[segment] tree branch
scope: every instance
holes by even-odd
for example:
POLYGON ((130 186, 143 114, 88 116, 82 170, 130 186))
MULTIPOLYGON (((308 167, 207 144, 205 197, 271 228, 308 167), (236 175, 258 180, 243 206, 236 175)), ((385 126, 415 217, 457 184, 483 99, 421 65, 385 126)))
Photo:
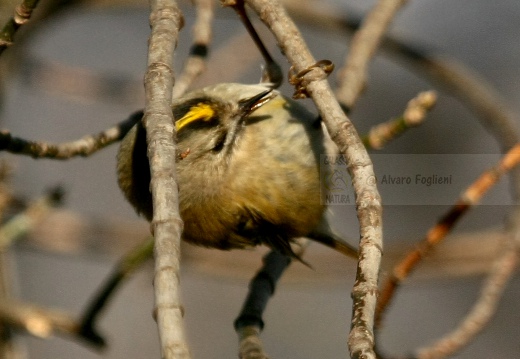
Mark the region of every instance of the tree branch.
POLYGON ((338 72, 338 87, 336 91, 338 99, 347 109, 351 109, 365 86, 367 74, 368 63, 375 53, 388 27, 399 9, 408 2, 406 0, 379 0, 369 13, 363 20, 361 26, 354 35, 352 40, 349 53, 345 63, 343 69, 338 72))
POLYGON ((367 135, 363 137, 363 142, 367 148, 376 149, 380 149, 385 146, 388 142, 394 139, 410 128, 418 126, 423 122, 428 112, 432 109, 436 102, 437 96, 433 90, 420 93, 408 103, 406 108, 402 116, 396 119, 392 119, 388 121, 372 127, 367 135))
POLYGON ((429 230, 426 236, 416 249, 408 253, 402 261, 395 266, 390 277, 387 280, 381 292, 377 306, 376 317, 376 326, 380 325, 384 313, 391 301, 395 292, 403 281, 415 268, 422 258, 426 256, 434 246, 441 242, 462 216, 472 207, 478 203, 481 198, 500 178, 503 175, 520 163, 520 144, 517 144, 505 155, 496 166, 489 170, 484 172, 479 178, 466 189, 457 202, 439 221, 436 225, 429 230))
MULTIPOLYGON (((352 293, 354 300, 352 327, 349 339, 349 347, 353 358, 374 358, 373 318, 377 294, 377 285, 382 247, 382 214, 381 199, 377 189, 372 163, 353 125, 343 112, 327 82, 324 78, 324 71, 319 67, 315 67, 305 74, 307 92, 313 99, 333 140, 337 144, 340 151, 346 158, 350 171, 356 196, 356 205, 360 226, 360 260, 358 264, 357 280, 352 293)), ((297 73, 310 69, 316 62, 310 53, 298 30, 279 2, 272 0, 248 0, 249 4, 273 33, 281 49, 297 73)))
POLYGON ((458 327, 428 347, 419 349, 416 356, 419 359, 423 359, 444 358, 452 355, 464 347, 480 332, 484 329, 496 311, 497 307, 508 282, 518 265, 518 243, 519 234, 518 229, 514 235, 518 240, 509 242, 501 255, 496 259, 492 269, 481 290, 479 299, 474 305, 470 312, 458 326, 458 327))
POLYGON ((40 0, 23 0, 21 4, 16 7, 14 15, 9 19, 0 32, 0 55, 9 47, 13 44, 13 38, 15 34, 20 27, 28 22, 31 16, 33 11, 36 7, 39 1, 40 0))
POLYGON ((180 299, 179 277, 180 263, 180 245, 183 223, 179 214, 179 206, 178 189, 176 183, 174 129, 174 120, 171 108, 172 90, 174 81, 173 68, 173 55, 177 42, 179 31, 183 23, 182 15, 175 0, 152 0, 150 17, 151 33, 149 41, 148 66, 145 77, 145 108, 143 120, 146 129, 151 176, 150 186, 153 200, 153 212, 152 228, 155 240, 154 254, 155 262, 154 286, 155 290, 155 313, 160 336, 162 357, 168 359, 191 358, 185 336, 183 322, 183 311, 180 299))
POLYGON ((45 142, 29 141, 24 139, 12 136, 8 130, 0 130, 0 150, 7 151, 16 154, 28 155, 34 158, 47 158, 61 160, 65 160, 73 157, 80 156, 86 157, 122 139, 126 134, 142 117, 143 113, 140 111, 133 114, 127 119, 117 125, 95 135, 89 135, 75 141, 58 144, 47 143, 45 142))
POLYGON ((186 61, 182 72, 178 78, 173 89, 172 95, 172 99, 178 98, 184 94, 196 78, 205 70, 206 64, 206 60, 208 53, 208 46, 211 40, 212 34, 212 28, 214 13, 214 0, 194 0, 196 11, 196 18, 193 27, 193 44, 190 50, 190 53, 186 61))

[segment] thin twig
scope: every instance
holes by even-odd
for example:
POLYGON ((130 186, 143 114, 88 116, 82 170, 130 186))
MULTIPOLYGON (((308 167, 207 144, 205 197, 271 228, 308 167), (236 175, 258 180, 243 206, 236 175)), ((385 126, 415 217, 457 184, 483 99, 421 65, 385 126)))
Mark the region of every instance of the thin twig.
POLYGON ((380 149, 385 146, 388 142, 399 136, 408 129, 420 125, 424 120, 428 112, 432 109, 436 102, 437 96, 433 90, 419 93, 416 97, 409 101, 406 109, 401 117, 391 120, 373 127, 366 136, 363 137, 363 142, 367 148, 376 149, 380 149))
POLYGON ((79 331, 84 338, 88 338, 91 341, 99 344, 99 346, 104 346, 106 342, 97 329, 97 321, 100 315, 106 307, 113 296, 124 280, 136 271, 144 263, 152 258, 153 253, 154 239, 151 237, 126 254, 118 263, 104 283, 89 302, 86 309, 82 315, 79 331))
POLYGON ((404 279, 412 272, 423 257, 436 245, 443 240, 456 223, 472 206, 476 205, 483 195, 506 173, 514 167, 520 162, 520 144, 517 144, 505 155, 495 167, 485 172, 472 184, 467 188, 456 203, 439 221, 436 225, 429 230, 426 236, 416 249, 407 254, 403 260, 395 266, 390 277, 387 280, 381 291, 377 306, 376 319, 376 327, 380 324, 384 313, 391 301, 395 292, 404 279))
MULTIPOLYGON (((14 354, 16 349, 15 344, 12 339, 12 332, 10 327, 15 323, 18 325, 25 320, 23 328, 27 330, 33 329, 50 330, 57 325, 59 326, 53 318, 47 319, 54 323, 49 324, 45 322, 37 314, 32 315, 28 310, 9 302, 13 278, 9 270, 13 264, 11 262, 14 258, 7 253, 7 249, 18 239, 22 238, 48 215, 52 208, 56 207, 60 203, 63 196, 63 192, 61 188, 57 187, 41 198, 33 202, 21 213, 16 215, 10 219, 0 227, 0 273, 1 281, 0 290, 1 294, 0 301, 0 322, 2 322, 0 330, 1 335, 0 358, 16 358, 14 354), (14 313, 8 313, 9 310, 14 310, 14 313)), ((2 207, 1 211, 5 210, 5 205, 9 201, 2 201, 2 207)), ((0 186, 5 187, 5 183, 1 183, 0 186)), ((6 197, 4 192, 1 197, 6 197)), ((6 189, 2 188, 2 192, 6 189)))
POLYGON ((14 137, 6 130, 0 130, 0 151, 2 150, 17 154, 27 155, 36 158, 48 158, 52 159, 63 160, 78 156, 88 156, 122 139, 126 134, 142 117, 142 112, 140 111, 133 114, 127 119, 117 125, 95 135, 89 135, 75 141, 57 144, 48 143, 44 142, 28 141, 22 138, 14 137))
MULTIPOLYGON (((262 317, 269 299, 273 296, 278 282, 281 276, 286 270, 292 262, 292 258, 284 255, 272 249, 263 259, 263 264, 261 268, 250 282, 249 291, 240 313, 235 321, 234 326, 239 338, 239 359, 267 359, 268 357, 263 348, 262 342, 259 336, 264 327, 264 323, 262 317)), ((309 244, 309 239, 302 237, 294 239, 293 246, 293 252, 298 258, 302 257, 309 244)))
POLYGON ((221 1, 223 5, 232 7, 239 17, 263 58, 264 59, 265 67, 262 74, 261 82, 271 83, 273 88, 277 88, 282 84, 283 78, 283 74, 280 66, 274 60, 265 46, 247 15, 244 3, 244 0, 227 0, 225 1, 221 1))
POLYGON ((307 83, 306 91, 314 101, 331 137, 347 160, 349 167, 356 196, 356 206, 360 227, 360 260, 358 264, 357 279, 352 293, 354 305, 351 332, 349 336, 349 347, 352 358, 375 358, 374 348, 373 326, 374 312, 378 289, 377 285, 380 265, 382 246, 382 212, 381 199, 377 189, 372 163, 354 127, 339 105, 328 83, 324 78, 325 74, 321 67, 312 67, 317 63, 310 53, 297 28, 278 1, 260 0, 248 0, 249 4, 273 33, 279 45, 297 74, 307 71, 304 76, 307 83))
POLYGON ((368 63, 373 56, 391 22, 400 8, 407 3, 407 0, 379 0, 364 19, 361 26, 352 39, 350 50, 343 69, 338 72, 338 87, 336 91, 338 99, 347 109, 351 109, 365 86, 367 74, 368 63))
MULTIPOLYGON (((406 64, 410 64, 419 76, 427 77, 449 91, 459 99, 473 112, 496 139, 504 153, 520 141, 516 120, 518 116, 511 111, 497 92, 483 79, 463 65, 452 59, 436 56, 388 36, 383 43, 382 52, 395 56, 406 64)), ((452 353, 473 338, 485 325, 494 311, 503 289, 513 272, 509 264, 514 254, 506 251, 495 261, 504 265, 495 265, 486 280, 482 289, 480 298, 472 310, 457 328, 434 345, 423 352, 425 357, 431 353, 448 352, 452 353)), ((313 8, 311 12, 294 5, 292 9, 307 23, 317 25, 321 28, 325 25, 332 29, 345 29, 350 32, 356 29, 359 25, 359 20, 345 17, 337 18, 337 12, 325 14, 319 9, 313 8)), ((512 194, 516 204, 520 202, 520 167, 511 171, 511 184, 512 194)), ((517 251, 516 248, 509 251, 517 251)))
POLYGON ((16 7, 14 14, 8 21, 4 26, 0 32, 0 56, 4 50, 11 46, 13 43, 13 39, 15 34, 20 27, 28 22, 31 16, 33 11, 36 7, 39 1, 40 0, 24 0, 21 4, 16 7))
MULTIPOLYGON (((504 153, 513 147, 520 139, 518 132, 518 115, 511 110, 502 97, 489 83, 472 71, 468 67, 452 58, 436 54, 387 35, 381 43, 381 49, 384 54, 393 56, 406 65, 410 66, 418 76, 424 77, 450 92, 472 111, 495 138, 504 153)), ((343 30, 350 34, 359 29, 361 20, 357 17, 350 17, 346 15, 337 15, 343 13, 339 10, 324 11, 322 6, 310 6, 309 2, 305 1, 306 6, 301 6, 300 2, 289 1, 291 12, 295 14, 297 18, 306 24, 320 29, 337 30, 343 30)), ((520 201, 520 167, 511 171, 512 180, 511 185, 515 201, 520 201)))
POLYGON ((0 321, 6 324, 25 331, 33 336, 41 338, 47 338, 55 334, 65 334, 77 337, 77 322, 69 315, 59 311, 46 309, 35 306, 7 300, 2 300, 0 303, 0 321))
POLYGON ((239 359, 267 359, 269 358, 263 349, 263 345, 259 335, 261 330, 261 329, 253 325, 238 327, 236 330, 239 337, 239 359))
MULTIPOLYGON (((483 79, 468 68, 453 60, 430 56, 418 56, 420 53, 410 53, 407 57, 421 72, 429 74, 432 80, 439 82, 465 103, 495 138, 504 154, 520 141, 518 129, 518 122, 519 116, 513 112, 498 93, 483 79)), ((512 194, 515 201, 520 203, 520 168, 516 168, 511 171, 511 178, 512 194)))
POLYGON ((151 35, 149 40, 148 65, 145 77, 145 114, 143 120, 147 132, 148 154, 150 163, 151 179, 150 187, 153 200, 153 212, 152 228, 155 241, 154 253, 155 261, 154 285, 155 291, 155 313, 159 331, 162 357, 166 359, 190 358, 183 322, 183 310, 180 299, 179 275, 180 267, 180 245, 183 223, 179 213, 179 201, 175 165, 174 120, 171 108, 172 90, 174 81, 173 64, 173 54, 177 43, 179 31, 183 24, 183 18, 175 0, 152 0, 150 17, 151 35))
POLYGON ((196 18, 193 27, 193 44, 183 69, 176 82, 172 94, 172 99, 178 98, 184 94, 198 76, 205 70, 206 64, 206 59, 208 55, 208 46, 212 37, 212 27, 214 15, 214 0, 194 0, 194 4, 196 8, 196 18))
POLYGON ((21 213, 16 215, 0 227, 0 251, 6 251, 16 240, 21 238, 29 232, 36 225, 43 220, 45 216, 49 214, 50 210, 60 204, 61 204, 63 196, 63 189, 60 187, 56 187, 49 191, 47 195, 33 202, 21 213))
POLYGON ((486 325, 491 319, 496 311, 500 299, 508 282, 518 265, 518 244, 510 241, 511 245, 507 245, 501 256, 496 260, 490 273, 483 286, 479 299, 468 314, 455 330, 447 334, 429 347, 421 348, 415 356, 419 359, 423 359, 444 358, 452 355, 468 344, 476 335, 484 329, 486 325))
POLYGON ((264 263, 261 269, 251 281, 248 295, 241 311, 234 324, 236 332, 239 336, 239 358, 244 359, 253 359, 268 358, 264 352, 258 335, 264 326, 262 316, 268 301, 275 291, 276 285, 280 277, 292 261, 290 257, 284 255, 276 251, 271 251, 263 259, 264 263))
POLYGON ((519 265, 520 243, 520 207, 516 206, 509 219, 507 231, 504 233, 505 238, 500 241, 500 248, 499 255, 495 260, 489 271, 489 274, 482 286, 479 298, 470 311, 454 330, 447 334, 430 346, 418 350, 416 356, 419 359, 443 358, 450 356, 459 351, 478 335, 486 326, 492 318, 496 311, 500 300, 509 281, 515 272, 519 265))
MULTIPOLYGON (((14 284, 16 284, 16 278, 12 276, 13 262, 15 259, 7 253, 0 252, 0 300, 9 299, 12 295, 14 284)), ((0 358, 11 359, 21 359, 22 355, 18 346, 14 339, 13 330, 9 326, 4 323, 0 323, 0 358)), ((12 200, 12 194, 11 189, 6 182, 8 176, 9 168, 5 160, 0 162, 0 218, 4 218, 5 211, 12 200)))

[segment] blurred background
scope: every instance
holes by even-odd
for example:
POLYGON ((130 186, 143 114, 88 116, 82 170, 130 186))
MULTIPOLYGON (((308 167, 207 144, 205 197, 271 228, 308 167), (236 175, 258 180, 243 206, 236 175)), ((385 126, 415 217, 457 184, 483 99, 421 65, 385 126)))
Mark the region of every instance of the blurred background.
MULTIPOLYGON (((0 126, 25 139, 64 142, 106 129, 144 106, 142 78, 146 67, 147 40, 149 35, 148 4, 120 0, 116 3, 87 2, 70 7, 20 35, 20 44, 4 53, 1 76, 2 90, 0 126)), ((47 189, 60 183, 66 190, 65 207, 35 229, 32 235, 9 252, 11 274, 15 279, 15 296, 26 302, 67 310, 78 315, 121 255, 147 235, 148 226, 124 200, 115 180, 116 144, 90 157, 63 161, 39 160, 3 153, 2 158, 12 166, 11 184, 15 193, 27 200, 37 198, 47 189)), ((454 174, 456 181, 448 188, 428 188, 424 199, 417 200, 417 193, 405 190, 395 196, 396 187, 383 186, 385 243, 390 263, 422 237, 470 182, 499 158, 500 148, 473 113, 457 99, 396 58, 381 51, 372 63, 366 91, 350 115, 360 133, 367 133, 372 126, 401 114, 409 100, 422 90, 438 89, 438 103, 423 125, 409 131, 374 155, 376 175, 382 176, 413 157, 415 162, 429 165, 432 173, 454 174)), ((463 240, 461 245, 444 248, 400 290, 379 337, 383 353, 407 354, 443 335, 459 322, 477 298, 482 279, 500 242, 495 240, 512 208, 507 177, 486 196, 482 205, 470 211, 456 228, 454 236, 463 240)), ((513 0, 491 2, 482 0, 436 1, 415 0, 409 3, 396 17, 389 35, 430 53, 455 59, 474 71, 501 95, 506 106, 520 113, 520 3, 513 0)), ((261 337, 271 358, 331 358, 348 357, 346 342, 351 312, 350 291, 354 282, 355 263, 318 245, 311 245, 307 258, 313 270, 295 262, 283 279, 265 314, 266 327, 261 337)), ((236 358, 237 341, 232 324, 245 298, 248 282, 260 264, 265 250, 222 252, 186 246, 183 253, 182 290, 188 336, 194 358, 236 358)), ((152 267, 150 262, 122 287, 99 323, 110 344, 102 353, 64 337, 45 340, 24 336, 18 338, 29 358, 147 358, 160 357, 156 326, 151 314, 153 306, 152 267)), ((220 82, 259 82, 262 61, 232 10, 217 6, 213 40, 207 71, 193 87, 220 82)), ((455 358, 517 358, 520 354, 518 327, 520 320, 520 282, 517 275, 507 288, 497 314, 487 329, 455 358)), ((337 68, 343 64, 350 38, 347 32, 329 30, 329 26, 298 24, 316 58, 333 60, 337 68)), ((360 238, 354 205, 340 205, 332 207, 334 228, 355 245, 360 238)), ((320 1, 320 7, 334 9, 335 16, 361 17, 375 1, 320 1)), ((186 22, 176 54, 176 70, 178 74, 189 51, 194 12, 190 3, 181 2, 186 22)), ((261 34, 287 74, 288 66, 266 30, 257 22, 261 34)), ((13 11, 9 4, 2 3, 2 20, 13 11)), ((290 86, 282 86, 283 93, 291 95, 290 86)), ((312 108, 310 100, 303 101, 312 108)))

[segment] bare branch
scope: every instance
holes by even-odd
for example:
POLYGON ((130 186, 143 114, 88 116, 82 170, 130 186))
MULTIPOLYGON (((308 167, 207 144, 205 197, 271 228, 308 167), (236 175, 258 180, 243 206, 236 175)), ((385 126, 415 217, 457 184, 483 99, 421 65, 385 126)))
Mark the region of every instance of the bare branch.
POLYGON ((146 129, 151 176, 150 186, 153 200, 153 214, 152 227, 155 240, 154 254, 155 262, 154 286, 155 290, 155 312, 158 325, 162 356, 167 359, 191 358, 185 336, 183 322, 183 311, 180 299, 179 277, 180 263, 180 245, 183 223, 179 213, 179 201, 175 165, 174 120, 171 108, 172 90, 174 81, 173 68, 173 54, 177 43, 178 33, 183 23, 182 15, 175 0, 151 0, 151 35, 149 41, 148 66, 145 78, 145 109, 143 121, 146 129))
MULTIPOLYGON (((7 299, 12 296, 14 278, 12 275, 13 264, 14 258, 0 251, 0 300, 7 299)), ((0 323, 0 357, 7 359, 22 359, 23 357, 20 349, 15 341, 12 328, 4 323, 0 323)), ((13 199, 11 189, 6 183, 9 171, 9 167, 4 160, 0 162, 0 217, 4 217, 6 209, 13 199)))
POLYGON ((239 336, 239 359, 269 359, 266 353, 264 352, 262 342, 259 336, 261 328, 252 325, 244 326, 236 329, 239 336))
MULTIPOLYGON (((237 333, 239 338, 239 359, 268 359, 267 355, 264 351, 259 335, 264 326, 262 317, 268 301, 274 294, 278 282, 281 276, 292 262, 292 258, 273 250, 263 257, 263 265, 256 275, 250 282, 249 291, 242 309, 234 324, 237 333)), ((293 253, 297 258, 301 258, 309 244, 309 239, 302 237, 295 239, 293 243, 293 253)))
POLYGON ((244 0, 224 0, 220 2, 225 6, 229 6, 233 8, 239 17, 263 58, 264 59, 265 67, 262 76, 261 82, 272 83, 273 88, 277 88, 282 84, 283 76, 281 68, 274 60, 265 46, 247 15, 244 3, 244 0))
POLYGON ((193 27, 193 44, 183 69, 176 82, 172 94, 172 99, 178 98, 184 94, 198 76, 205 70, 208 51, 208 46, 211 40, 212 34, 212 28, 214 13, 214 0, 195 0, 194 2, 196 9, 196 18, 193 27))
POLYGON ((262 316, 268 301, 275 291, 276 285, 280 277, 292 261, 290 257, 284 255, 276 251, 271 251, 263 259, 264 263, 261 269, 251 281, 248 295, 241 311, 234 324, 236 332, 239 336, 239 358, 244 359, 256 359, 267 358, 267 355, 263 351, 259 335, 264 326, 262 316))
POLYGON ((117 125, 95 135, 89 135, 75 141, 58 144, 48 143, 44 142, 28 141, 22 138, 14 137, 6 130, 0 130, 0 150, 2 150, 17 154, 27 155, 36 158, 47 158, 61 160, 65 160, 77 156, 88 156, 122 139, 130 129, 136 123, 142 118, 142 112, 140 111, 133 114, 127 119, 117 125))
POLYGON ((52 208, 60 204, 63 196, 63 190, 59 187, 53 189, 45 196, 31 203, 25 211, 15 216, 0 227, 0 251, 4 251, 18 239, 26 234, 49 213, 52 208))
POLYGON ((363 142, 368 148, 375 149, 380 149, 385 146, 388 142, 394 139, 410 128, 418 126, 423 122, 427 113, 432 109, 436 102, 437 94, 433 91, 420 92, 414 99, 410 100, 402 116, 396 119, 391 120, 373 127, 365 137, 363 137, 363 142))
MULTIPOLYGON (((409 53, 407 59, 411 60, 414 66, 418 66, 421 72, 429 74, 433 80, 439 81, 466 104, 495 138, 503 152, 507 152, 520 141, 517 122, 519 117, 507 105, 500 95, 485 80, 463 65, 453 60, 439 57, 417 56, 419 53, 409 53)), ((511 171, 512 180, 511 184, 513 197, 516 202, 520 202, 520 168, 516 168, 511 171)))
POLYGON ((349 109, 351 109, 364 88, 366 82, 368 63, 373 56, 381 41, 388 27, 399 9, 408 2, 406 0, 379 0, 366 17, 365 17, 361 26, 352 39, 350 50, 343 69, 338 72, 338 77, 339 83, 336 93, 340 102, 349 109))
MULTIPOLYGON (((350 171, 356 196, 356 205, 360 226, 360 260, 358 264, 357 280, 353 290, 354 305, 352 323, 352 328, 349 338, 349 345, 352 357, 376 358, 373 349, 374 344, 373 327, 374 310, 377 294, 377 285, 382 247, 382 214, 381 199, 377 189, 372 163, 353 125, 343 112, 327 82, 324 78, 325 74, 321 68, 316 67, 305 75, 308 84, 305 88, 314 101, 332 138, 338 146, 341 153, 345 155, 350 171)), ((278 1, 260 0, 249 0, 249 4, 273 33, 296 73, 300 73, 312 67, 316 62, 304 42, 298 30, 281 5, 278 1)))
POLYGON ((152 258, 153 253, 154 241, 152 236, 126 254, 117 264, 110 275, 92 298, 82 316, 79 332, 85 338, 101 346, 105 346, 105 341, 96 328, 97 320, 104 310, 120 285, 144 263, 148 260, 152 258))
MULTIPOLYGON (((474 305, 470 312, 458 326, 455 330, 447 334, 429 347, 423 348, 419 350, 416 356, 419 359, 423 359, 444 358, 453 354, 468 344, 477 334, 483 330, 496 311, 500 299, 508 282, 518 265, 518 242, 509 241, 510 243, 502 254, 495 262, 490 274, 486 280, 481 291, 479 299, 474 305)), ((516 236, 520 235, 517 230, 516 236)))
POLYGON ((466 189, 457 202, 439 221, 436 225, 429 230, 426 236, 416 249, 410 252, 399 264, 395 266, 391 275, 387 280, 381 291, 377 307, 376 320, 376 325, 380 324, 384 313, 391 301, 395 292, 404 279, 412 272, 423 257, 426 256, 431 249, 445 238, 446 234, 452 229, 457 222, 472 206, 476 205, 483 195, 506 173, 514 167, 520 162, 520 144, 517 144, 505 155, 496 166, 491 169, 486 171, 473 183, 466 189))
POLYGON ((14 15, 8 21, 0 32, 0 56, 3 52, 3 51, 13 44, 13 38, 15 34, 20 27, 28 22, 31 16, 33 11, 36 7, 39 1, 40 0, 23 0, 21 4, 16 7, 14 15))
MULTIPOLYGON (((386 36, 381 43, 381 49, 383 53, 395 57, 402 63, 411 67, 417 75, 427 78, 455 96, 471 110, 489 130, 496 139, 504 152, 508 150, 520 141, 518 133, 518 115, 513 112, 505 102, 501 95, 486 81, 464 65, 452 58, 441 56, 406 43, 394 37, 386 36)), ((292 14, 298 19, 307 25, 322 29, 352 33, 359 28, 360 20, 356 17, 342 15, 336 8, 325 10, 325 6, 302 6, 302 2, 291 0, 288 4, 292 14)), ((517 201, 520 197, 520 169, 512 170, 513 182, 513 195, 517 201)), ((315 5, 311 3, 305 1, 305 5, 315 5)))
POLYGON ((77 336, 77 324, 69 315, 59 311, 45 309, 31 305, 23 304, 18 302, 14 302, 3 299, 0 302, 0 321, 8 325, 21 329, 34 336, 41 338, 47 338, 52 335, 57 334, 67 334, 73 336, 77 336))

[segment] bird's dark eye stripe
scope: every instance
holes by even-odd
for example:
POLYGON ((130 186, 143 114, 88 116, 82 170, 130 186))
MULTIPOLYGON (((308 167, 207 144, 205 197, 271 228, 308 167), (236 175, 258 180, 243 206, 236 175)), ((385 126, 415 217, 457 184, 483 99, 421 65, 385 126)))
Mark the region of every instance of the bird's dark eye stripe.
POLYGON ((222 132, 218 134, 217 140, 216 140, 213 148, 211 149, 215 152, 220 152, 224 147, 227 135, 227 132, 222 132))
POLYGON ((173 113, 176 120, 177 120, 183 117, 189 112, 191 108, 196 106, 199 104, 205 104, 211 107, 216 108, 217 108, 217 106, 214 102, 207 98, 201 97, 203 98, 197 98, 191 99, 189 100, 173 106, 173 113))

